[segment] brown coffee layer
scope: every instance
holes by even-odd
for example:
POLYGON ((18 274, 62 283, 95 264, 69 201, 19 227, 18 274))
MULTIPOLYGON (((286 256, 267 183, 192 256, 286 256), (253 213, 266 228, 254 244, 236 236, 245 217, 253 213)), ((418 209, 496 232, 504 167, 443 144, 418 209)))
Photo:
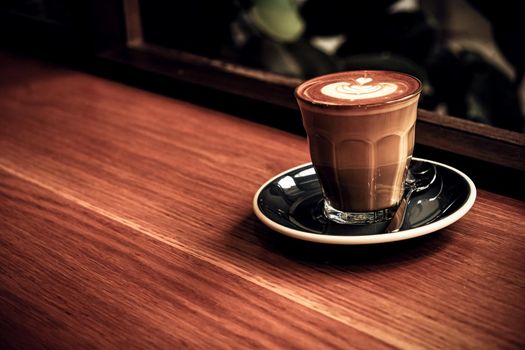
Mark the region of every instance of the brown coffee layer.
POLYGON ((401 199, 403 192, 403 179, 413 150, 417 103, 417 96, 403 103, 395 104, 395 110, 372 109, 376 112, 365 115, 356 114, 355 109, 351 115, 346 109, 319 108, 300 101, 304 125, 308 135, 311 157, 326 197, 334 208, 343 211, 370 211, 388 208, 396 205, 401 199))

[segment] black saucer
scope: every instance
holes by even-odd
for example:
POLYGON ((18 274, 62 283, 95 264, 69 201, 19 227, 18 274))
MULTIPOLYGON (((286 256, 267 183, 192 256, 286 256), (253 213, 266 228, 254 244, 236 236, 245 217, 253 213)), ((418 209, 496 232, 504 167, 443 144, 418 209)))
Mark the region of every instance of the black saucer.
POLYGON ((427 162, 436 165, 437 177, 433 184, 426 190, 413 196, 409 203, 404 223, 398 233, 383 233, 389 222, 367 225, 342 225, 327 220, 322 213, 322 193, 315 171, 311 163, 296 167, 274 177, 261 187, 254 197, 254 211, 261 221, 271 228, 280 233, 300 239, 322 243, 337 244, 365 244, 389 242, 412 238, 433 232, 451 224, 466 214, 473 204, 476 196, 476 189, 472 181, 463 173, 447 165, 414 157, 414 161, 427 162))

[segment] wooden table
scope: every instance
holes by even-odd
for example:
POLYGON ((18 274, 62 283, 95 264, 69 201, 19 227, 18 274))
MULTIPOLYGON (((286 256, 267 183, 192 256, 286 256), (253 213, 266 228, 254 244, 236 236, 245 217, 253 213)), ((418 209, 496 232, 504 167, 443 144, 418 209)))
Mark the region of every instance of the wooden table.
POLYGON ((272 175, 309 160, 305 139, 235 117, 81 73, 3 53, 0 57, 0 348, 195 348, 212 349, 227 348, 312 349, 335 348, 523 348, 525 344, 525 203, 479 189, 476 204, 463 219, 436 234, 400 243, 362 247, 332 247, 300 242, 277 235, 260 223, 251 211, 252 195, 272 175))

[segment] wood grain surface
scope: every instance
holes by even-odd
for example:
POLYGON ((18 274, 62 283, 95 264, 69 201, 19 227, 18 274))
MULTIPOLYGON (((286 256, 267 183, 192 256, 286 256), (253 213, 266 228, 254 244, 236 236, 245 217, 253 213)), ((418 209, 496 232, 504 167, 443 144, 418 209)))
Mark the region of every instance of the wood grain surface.
POLYGON ((422 238, 393 244, 361 247, 333 247, 300 242, 277 235, 258 222, 251 209, 252 196, 261 184, 277 173, 308 160, 307 145, 303 138, 221 113, 84 74, 4 53, 0 55, 0 348, 288 348, 307 349, 334 348, 409 348, 523 348, 525 344, 525 203, 479 189, 477 203, 465 217, 448 228, 422 238))

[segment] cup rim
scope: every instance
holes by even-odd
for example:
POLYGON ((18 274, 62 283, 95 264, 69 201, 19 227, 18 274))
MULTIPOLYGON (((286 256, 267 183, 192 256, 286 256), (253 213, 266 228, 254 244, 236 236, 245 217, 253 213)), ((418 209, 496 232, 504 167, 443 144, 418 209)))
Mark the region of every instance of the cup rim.
POLYGON ((422 82, 416 77, 407 73, 389 70, 383 70, 365 69, 363 70, 353 70, 337 72, 318 76, 304 81, 294 89, 294 95, 297 100, 318 107, 323 108, 346 109, 367 109, 387 106, 410 100, 420 94, 422 90, 422 82), (316 80, 327 77, 342 75, 351 72, 372 72, 395 73, 401 75, 403 75, 415 80, 418 84, 418 88, 411 93, 398 98, 382 102, 350 104, 339 104, 327 103, 316 101, 306 98, 298 93, 298 90, 305 85, 310 84, 316 80))

